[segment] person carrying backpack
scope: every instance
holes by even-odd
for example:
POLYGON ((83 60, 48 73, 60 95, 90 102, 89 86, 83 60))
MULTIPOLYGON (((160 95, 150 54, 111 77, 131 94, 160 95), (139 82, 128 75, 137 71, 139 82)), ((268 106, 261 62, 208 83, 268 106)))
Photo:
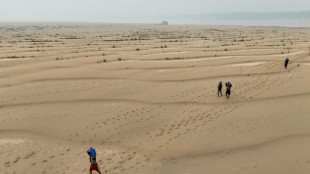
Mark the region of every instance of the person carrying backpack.
POLYGON ((231 93, 231 89, 232 85, 230 82, 228 82, 224 85, 226 85, 226 98, 228 99, 231 93))
POLYGON ((93 169, 94 170, 98 172, 100 174, 101 174, 101 171, 100 171, 98 163, 96 161, 96 153, 95 149, 91 148, 87 150, 87 154, 89 155, 89 159, 91 164, 90 166, 89 173, 92 174, 93 169))
POLYGON ((289 60, 289 58, 286 58, 285 61, 284 66, 286 70, 289 60))
POLYGON ((217 92, 218 97, 220 93, 222 97, 222 86, 223 86, 221 81, 220 81, 217 88, 218 88, 218 94, 217 92))

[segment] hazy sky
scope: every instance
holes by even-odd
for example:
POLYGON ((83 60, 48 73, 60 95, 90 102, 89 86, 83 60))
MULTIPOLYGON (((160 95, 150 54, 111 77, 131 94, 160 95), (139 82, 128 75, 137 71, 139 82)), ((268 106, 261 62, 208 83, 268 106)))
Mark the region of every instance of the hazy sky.
POLYGON ((213 13, 242 12, 276 12, 299 11, 310 11, 310 0, 0 0, 0 21, 70 21, 93 22, 125 22, 127 20, 136 16, 163 16, 178 14, 190 14, 213 13))

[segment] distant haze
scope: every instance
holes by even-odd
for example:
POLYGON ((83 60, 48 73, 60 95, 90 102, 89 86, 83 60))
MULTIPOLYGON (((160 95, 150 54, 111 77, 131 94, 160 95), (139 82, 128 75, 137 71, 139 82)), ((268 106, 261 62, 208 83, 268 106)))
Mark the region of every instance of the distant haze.
POLYGON ((160 22, 160 20, 169 20, 173 23, 204 23, 205 15, 227 13, 254 12, 291 12, 310 11, 310 0, 223 0, 165 0, 82 0, 0 0, 0 22, 17 21, 25 22, 32 21, 43 21, 94 22, 144 22, 149 23, 160 22), (196 22, 198 18, 200 22, 196 22))

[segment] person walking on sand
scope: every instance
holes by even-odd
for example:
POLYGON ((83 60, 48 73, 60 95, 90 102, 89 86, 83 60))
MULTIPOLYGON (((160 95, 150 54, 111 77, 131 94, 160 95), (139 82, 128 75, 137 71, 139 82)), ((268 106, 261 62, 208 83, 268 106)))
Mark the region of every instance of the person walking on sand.
POLYGON ((92 174, 93 169, 94 170, 98 172, 100 174, 101 174, 101 173, 98 163, 96 161, 96 154, 95 149, 91 148, 87 150, 87 154, 89 155, 89 159, 91 164, 90 166, 89 173, 92 174))
POLYGON ((221 81, 220 81, 217 88, 218 88, 218 94, 217 92, 218 97, 220 93, 222 97, 222 86, 223 86, 221 81))
POLYGON ((285 61, 285 63, 284 66, 286 70, 289 60, 289 58, 286 58, 285 61))
POLYGON ((230 82, 228 82, 225 84, 226 88, 226 98, 229 99, 231 92, 231 88, 232 86, 230 82))

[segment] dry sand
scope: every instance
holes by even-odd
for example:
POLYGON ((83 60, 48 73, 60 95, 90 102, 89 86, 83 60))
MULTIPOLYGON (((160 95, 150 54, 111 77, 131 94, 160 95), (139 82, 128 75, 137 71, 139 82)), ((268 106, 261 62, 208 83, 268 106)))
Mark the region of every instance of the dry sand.
POLYGON ((0 174, 38 173, 43 174, 62 173, 69 174, 88 173, 89 165, 86 150, 91 146, 97 149, 97 159, 103 173, 154 174, 275 174, 308 174, 310 170, 310 83, 309 79, 310 67, 310 30, 303 28, 196 26, 116 25, 79 26, 43 25, 35 26, 0 26, 0 174), (216 96, 218 81, 229 81, 233 84, 231 99, 216 96), (284 69, 283 62, 286 56, 290 58, 288 69, 284 69))

